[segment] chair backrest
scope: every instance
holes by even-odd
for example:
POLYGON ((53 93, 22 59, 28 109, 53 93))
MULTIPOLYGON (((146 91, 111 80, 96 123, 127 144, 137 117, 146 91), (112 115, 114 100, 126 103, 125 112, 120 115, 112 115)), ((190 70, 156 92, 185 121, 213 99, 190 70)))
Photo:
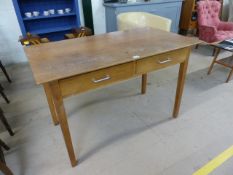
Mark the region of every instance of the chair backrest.
POLYGON ((42 43, 46 43, 51 42, 47 39, 49 38, 41 38, 37 35, 32 35, 34 34, 27 33, 27 35, 25 36, 20 36, 19 39, 19 43, 20 41, 23 46, 34 45, 38 45, 42 43))
POLYGON ((149 13, 139 12, 129 12, 127 13, 123 13, 119 14, 117 18, 118 24, 118 30, 127 30, 135 28, 148 27, 159 29, 167 31, 170 31, 172 21, 170 19, 155 15, 149 13))
POLYGON ((78 38, 87 36, 91 36, 92 34, 92 30, 86 27, 79 27, 81 28, 76 28, 72 29, 72 32, 75 36, 76 37, 78 38))
POLYGON ((215 26, 217 27, 220 21, 219 16, 219 15, 221 8, 221 3, 217 1, 203 0, 205 1, 199 1, 197 6, 198 18, 198 25, 202 26, 203 25, 211 26, 215 26))

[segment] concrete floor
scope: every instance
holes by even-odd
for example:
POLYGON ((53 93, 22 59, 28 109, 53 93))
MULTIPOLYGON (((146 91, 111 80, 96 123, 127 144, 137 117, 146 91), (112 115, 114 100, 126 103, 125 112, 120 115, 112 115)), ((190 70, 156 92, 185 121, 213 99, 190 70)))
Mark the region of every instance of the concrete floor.
MULTIPOLYGON (((17 134, 11 138, 7 132, 2 132, 1 136, 10 146, 11 150, 5 154, 7 163, 16 175, 119 175, 190 175, 233 144, 233 119, 232 115, 233 111, 233 81, 224 84, 229 70, 220 66, 215 66, 213 72, 210 76, 205 75, 210 63, 212 50, 208 47, 201 46, 198 50, 193 50, 190 61, 186 84, 179 119, 171 119, 176 86, 178 66, 149 74, 148 91, 146 95, 140 95, 140 79, 138 78, 69 98, 65 100, 66 110, 68 114, 71 133, 75 151, 79 158, 79 166, 71 168, 59 126, 55 127, 52 124, 49 111, 43 90, 40 86, 35 85, 30 68, 28 64, 14 65, 8 68, 13 80, 13 84, 8 84, 2 76, 0 77, 6 92, 11 100, 11 104, 7 104, 1 99, 0 103, 11 125, 17 134)), ((232 175, 233 159, 230 159, 210 175, 232 175)), ((230 53, 222 53, 226 55, 230 53)))

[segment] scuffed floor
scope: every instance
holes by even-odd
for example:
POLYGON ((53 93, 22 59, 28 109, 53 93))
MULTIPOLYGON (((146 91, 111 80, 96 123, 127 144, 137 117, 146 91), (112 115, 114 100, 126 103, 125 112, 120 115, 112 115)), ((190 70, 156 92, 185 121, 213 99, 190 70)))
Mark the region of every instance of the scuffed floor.
MULTIPOLYGON (((210 76, 205 75, 212 59, 211 55, 212 49, 202 45, 198 50, 193 49, 190 61, 186 84, 183 97, 179 119, 172 119, 171 117, 175 94, 178 69, 178 66, 151 73, 149 77, 147 95, 140 95, 140 78, 138 78, 69 98, 65 100, 66 110, 69 117, 69 123, 75 151, 79 159, 79 165, 74 168, 71 168, 59 126, 53 126, 44 93, 41 87, 35 85, 30 68, 28 64, 20 64, 7 67, 13 80, 13 84, 8 84, 2 75, 1 81, 12 104, 7 104, 1 99, 0 104, 16 133, 14 137, 10 137, 7 132, 1 132, 1 138, 12 147, 10 151, 5 153, 7 164, 16 175, 132 175, 190 175, 210 160, 233 144, 233 79, 228 84, 224 83, 230 70, 217 65, 210 76)), ((210 175, 232 175, 233 159, 230 159, 210 175)), ((227 52, 221 55, 230 55, 227 52)))

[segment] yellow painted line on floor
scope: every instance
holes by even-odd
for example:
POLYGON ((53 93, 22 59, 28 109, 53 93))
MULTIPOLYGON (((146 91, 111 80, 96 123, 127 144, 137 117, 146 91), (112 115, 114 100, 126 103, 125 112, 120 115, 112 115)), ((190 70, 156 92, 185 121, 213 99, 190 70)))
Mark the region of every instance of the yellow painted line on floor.
POLYGON ((204 166, 194 173, 192 174, 195 175, 207 175, 213 171, 221 165, 226 161, 233 156, 233 146, 232 146, 226 150, 212 160, 204 166))

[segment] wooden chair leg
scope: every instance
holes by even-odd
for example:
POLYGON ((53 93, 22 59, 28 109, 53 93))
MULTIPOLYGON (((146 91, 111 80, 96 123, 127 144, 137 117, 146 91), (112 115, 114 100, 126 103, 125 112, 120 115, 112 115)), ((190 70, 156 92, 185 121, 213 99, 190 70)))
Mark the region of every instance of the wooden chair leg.
POLYGON ((146 93, 147 79, 147 74, 143 74, 142 77, 141 91, 141 94, 145 94, 146 93))
POLYGON ((5 141, 4 143, 0 138, 0 147, 2 147, 7 151, 11 150, 10 149, 10 148, 6 143, 5 145, 5 141))
POLYGON ((210 74, 212 70, 217 58, 219 54, 221 49, 217 48, 216 52, 215 50, 215 55, 210 67, 208 71, 208 76, 210 74))
POLYGON ((1 85, 0 83, 0 93, 6 102, 7 103, 9 104, 11 102, 9 100, 3 91, 4 89, 1 85))
POLYGON ((6 149, 7 150, 11 149, 0 139, 0 171, 5 175, 13 175, 12 171, 7 167, 5 160, 4 154, 2 148, 6 149))
POLYGON ((226 81, 227 84, 231 78, 233 74, 233 67, 230 72, 226 81))
POLYGON ((215 56, 215 54, 217 50, 217 48, 215 46, 213 50, 212 56, 215 56))
POLYGON ((14 133, 11 128, 6 118, 5 117, 3 112, 1 108, 0 111, 0 119, 9 133, 12 137, 14 134, 14 133))
POLYGON ((6 163, 5 160, 4 153, 2 148, 6 149, 4 150, 9 150, 10 149, 0 138, 0 162, 3 162, 5 164, 6 163))
POLYGON ((0 161, 0 172, 1 170, 3 174, 6 175, 13 175, 12 171, 6 166, 6 164, 0 161))
POLYGON ((9 146, 4 143, 6 142, 3 142, 0 138, 0 147, 2 147, 6 150, 8 150, 6 151, 10 150, 10 147, 9 146))
MULTIPOLYGON (((5 164, 6 163, 5 160, 3 149, 1 144, 0 146, 0 161, 4 163, 5 164)), ((5 144, 6 143, 2 142, 3 146, 5 146, 5 144)))
POLYGON ((198 43, 195 47, 195 49, 198 49, 199 48, 199 44, 198 43))
POLYGON ((5 76, 9 83, 11 83, 12 82, 6 70, 1 61, 0 62, 0 67, 2 70, 5 76))

